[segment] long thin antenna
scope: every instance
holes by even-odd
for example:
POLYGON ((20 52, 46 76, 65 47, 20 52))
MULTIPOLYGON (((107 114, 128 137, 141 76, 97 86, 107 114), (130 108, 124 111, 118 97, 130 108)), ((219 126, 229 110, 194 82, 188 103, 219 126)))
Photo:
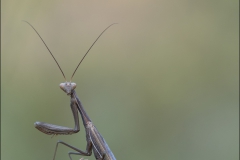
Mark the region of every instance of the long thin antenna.
POLYGON ((34 27, 28 22, 24 20, 21 21, 25 22, 31 26, 38 35, 46 47, 53 58, 57 64, 59 68, 62 73, 62 74, 66 81, 67 81, 65 76, 60 66, 55 58, 46 44, 40 35, 34 27))
POLYGON ((114 23, 110 25, 106 28, 106 29, 101 32, 101 33, 93 43, 83 57, 76 68, 72 75, 71 80, 72 82, 72 79, 76 71, 80 65, 83 60, 91 49, 97 41, 106 30, 112 26, 113 25, 118 23, 114 23))

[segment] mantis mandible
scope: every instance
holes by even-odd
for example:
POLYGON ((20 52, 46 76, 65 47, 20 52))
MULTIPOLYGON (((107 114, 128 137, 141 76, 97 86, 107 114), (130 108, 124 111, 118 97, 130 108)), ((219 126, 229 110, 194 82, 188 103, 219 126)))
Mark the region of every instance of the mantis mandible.
POLYGON ((23 21, 30 25, 40 38, 58 66, 62 74, 66 81, 66 82, 60 84, 60 88, 68 95, 70 96, 70 104, 73 115, 75 126, 74 128, 70 128, 62 126, 59 126, 47 123, 41 122, 35 122, 34 124, 37 129, 42 132, 49 135, 70 135, 76 133, 80 131, 79 119, 78 112, 80 113, 82 119, 86 134, 86 138, 87 144, 85 152, 81 150, 64 142, 60 140, 57 142, 54 154, 53 160, 55 160, 56 152, 57 152, 58 144, 62 144, 78 152, 69 152, 68 154, 71 160, 72 160, 71 155, 72 154, 76 155, 91 156, 93 150, 93 152, 96 159, 97 160, 116 160, 112 152, 104 139, 93 124, 91 120, 84 109, 79 98, 78 97, 75 90, 76 86, 76 83, 71 82, 72 79, 76 71, 83 60, 95 43, 107 29, 117 23, 114 23, 109 26, 104 30, 101 33, 90 47, 81 60, 73 73, 70 81, 68 83, 65 76, 60 66, 50 50, 40 35, 37 31, 29 22, 25 21, 23 21))

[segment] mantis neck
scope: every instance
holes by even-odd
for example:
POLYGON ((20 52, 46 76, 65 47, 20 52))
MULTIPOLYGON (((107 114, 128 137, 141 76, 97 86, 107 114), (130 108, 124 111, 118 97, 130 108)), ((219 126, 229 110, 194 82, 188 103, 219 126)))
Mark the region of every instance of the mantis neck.
POLYGON ((75 100, 77 107, 80 113, 82 118, 83 124, 85 127, 86 128, 88 122, 91 122, 91 120, 84 109, 82 104, 81 103, 81 102, 76 93, 75 90, 73 90, 71 96, 71 98, 75 100))

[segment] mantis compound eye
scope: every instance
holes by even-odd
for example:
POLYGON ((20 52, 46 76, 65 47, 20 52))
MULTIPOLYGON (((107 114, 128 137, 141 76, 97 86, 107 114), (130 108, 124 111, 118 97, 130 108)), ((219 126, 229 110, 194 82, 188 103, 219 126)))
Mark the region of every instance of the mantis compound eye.
POLYGON ((62 90, 65 91, 65 89, 66 83, 60 83, 60 85, 59 85, 62 90))
POLYGON ((75 84, 77 83, 71 83, 72 89, 73 91, 75 89, 77 85, 75 84))

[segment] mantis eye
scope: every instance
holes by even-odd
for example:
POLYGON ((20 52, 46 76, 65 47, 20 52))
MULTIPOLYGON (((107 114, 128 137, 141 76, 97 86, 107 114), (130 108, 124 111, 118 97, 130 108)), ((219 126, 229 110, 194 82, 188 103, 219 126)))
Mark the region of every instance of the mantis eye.
POLYGON ((76 83, 71 83, 72 89, 73 91, 76 87, 76 83))
POLYGON ((65 87, 66 83, 60 83, 60 85, 59 85, 62 90, 65 90, 65 87))

